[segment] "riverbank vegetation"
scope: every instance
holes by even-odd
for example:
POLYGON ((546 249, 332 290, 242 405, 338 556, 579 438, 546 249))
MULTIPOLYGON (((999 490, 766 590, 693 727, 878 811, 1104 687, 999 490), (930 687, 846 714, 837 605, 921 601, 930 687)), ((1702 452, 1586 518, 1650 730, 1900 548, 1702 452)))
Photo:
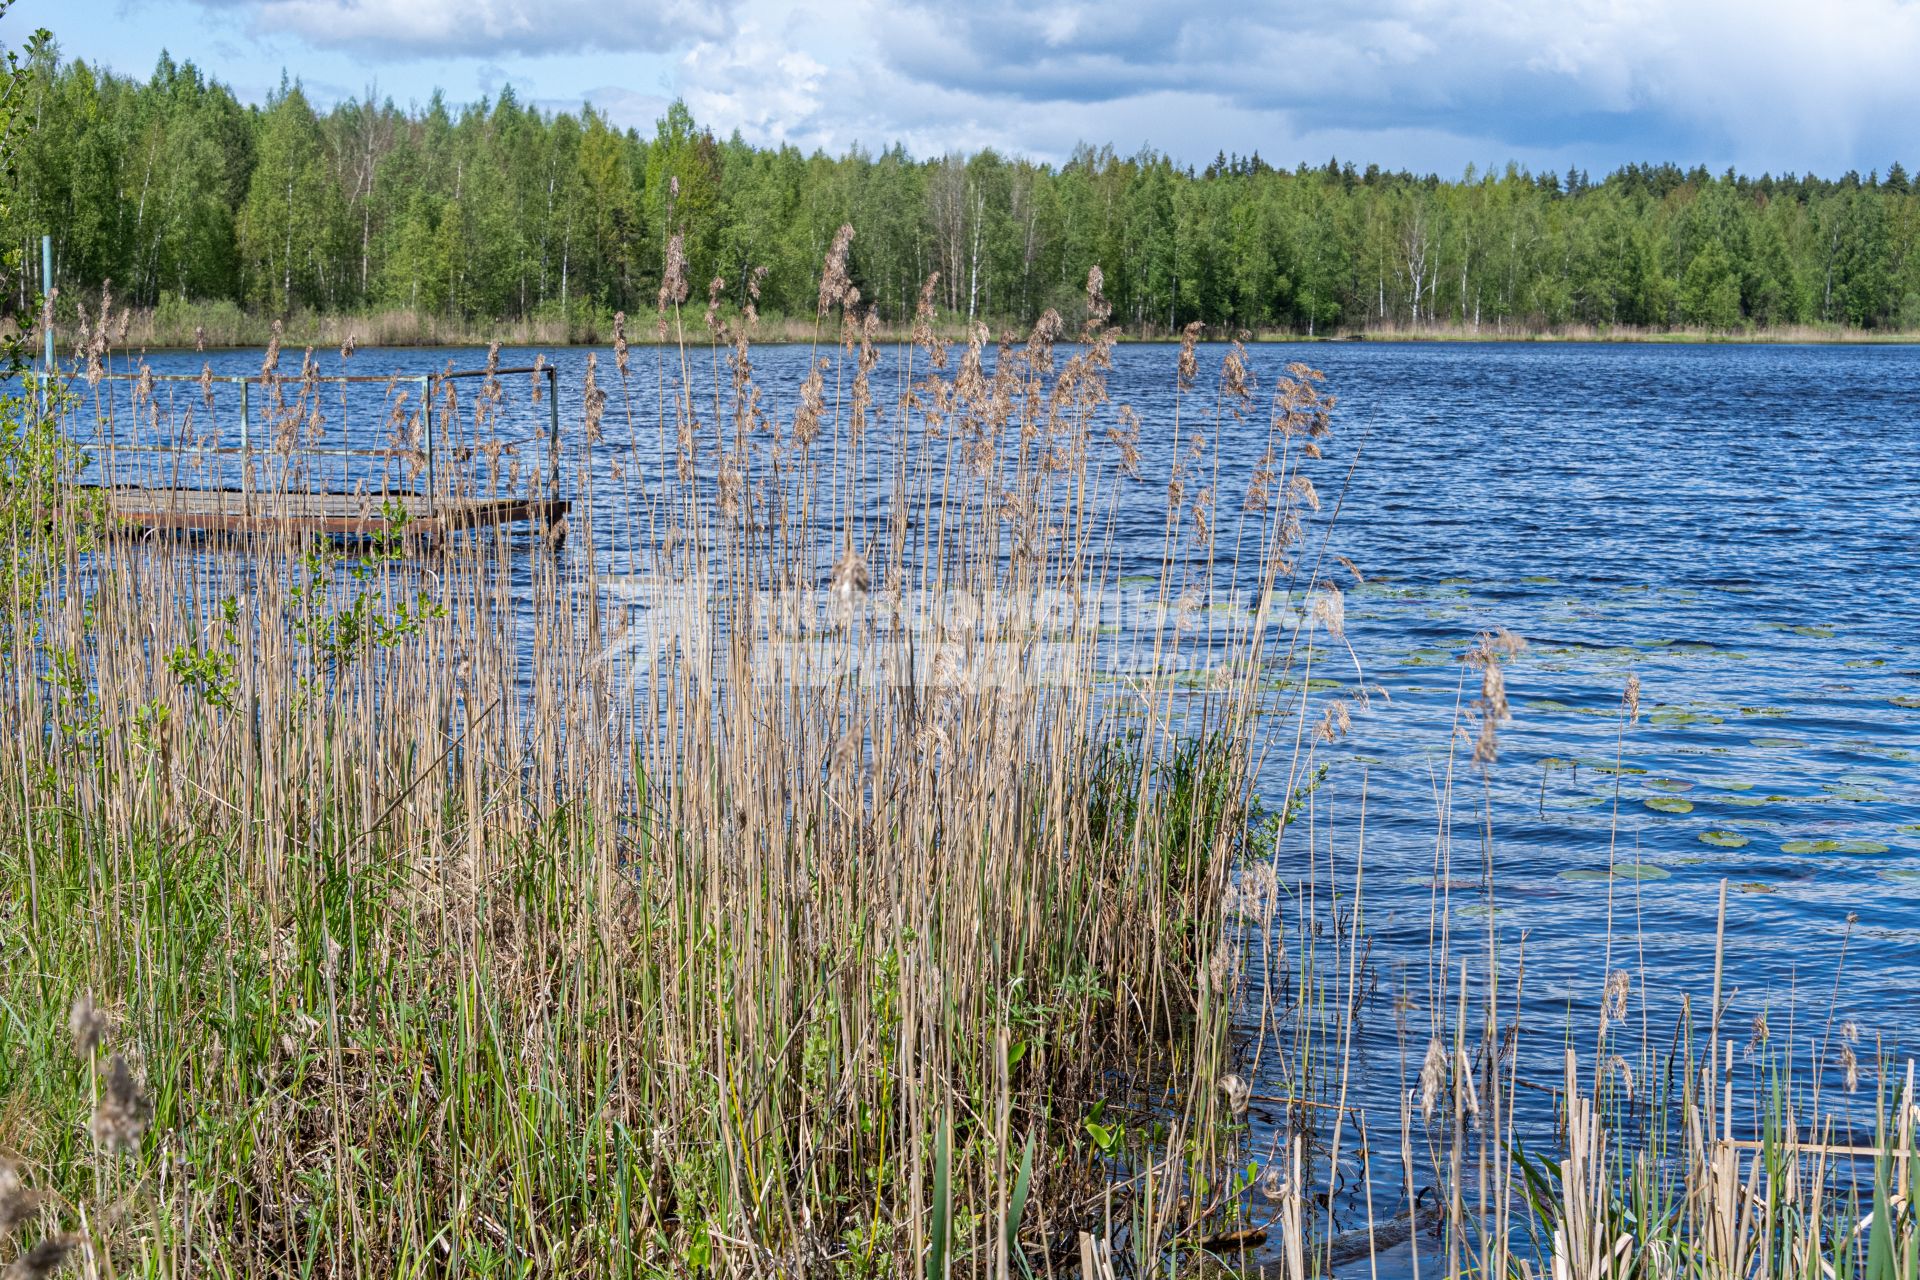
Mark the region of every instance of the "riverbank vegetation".
POLYGON ((1747 176, 1645 164, 1602 177, 1490 169, 1446 180, 1335 161, 1278 168, 1253 155, 1188 168, 1150 150, 1127 156, 1088 146, 1058 167, 991 152, 915 159, 899 147, 831 156, 714 137, 677 103, 649 132, 618 127, 591 107, 554 114, 520 103, 511 92, 470 105, 353 100, 318 109, 297 82, 285 82, 264 106, 246 106, 191 66, 165 57, 144 82, 60 59, 50 46, 35 55, 17 201, 0 237, 19 247, 53 236, 63 322, 108 280, 156 345, 187 345, 199 329, 215 340, 261 342, 273 318, 350 316, 400 342, 535 335, 542 341, 607 339, 614 312, 647 310, 660 284, 667 240, 680 232, 694 280, 727 279, 726 305, 739 312, 750 268, 765 268, 757 309, 774 337, 781 319, 810 324, 812 275, 840 224, 859 226, 848 270, 886 325, 910 326, 920 282, 937 270, 942 313, 1024 330, 1049 307, 1071 318, 1088 268, 1102 264, 1122 332, 1175 337, 1196 320, 1217 334, 1451 333, 1481 336, 1801 331, 1826 337, 1920 331, 1920 192, 1893 157, 1885 174, 1747 176))

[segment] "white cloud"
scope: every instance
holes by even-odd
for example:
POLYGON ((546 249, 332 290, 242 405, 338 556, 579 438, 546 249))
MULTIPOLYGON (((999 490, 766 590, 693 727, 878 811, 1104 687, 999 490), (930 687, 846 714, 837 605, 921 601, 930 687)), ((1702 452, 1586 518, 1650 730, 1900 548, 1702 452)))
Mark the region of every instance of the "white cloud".
POLYGON ((764 143, 811 138, 817 128, 827 67, 786 38, 763 30, 757 22, 747 21, 727 40, 700 41, 681 59, 679 88, 695 118, 724 137, 735 129, 764 143))

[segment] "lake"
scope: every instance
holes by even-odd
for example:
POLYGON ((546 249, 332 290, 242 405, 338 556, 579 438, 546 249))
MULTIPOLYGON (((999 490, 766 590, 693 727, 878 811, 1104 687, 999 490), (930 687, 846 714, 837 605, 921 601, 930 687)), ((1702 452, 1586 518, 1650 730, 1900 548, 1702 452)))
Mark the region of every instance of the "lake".
MULTIPOLYGON (((1307 877, 1310 840, 1321 910, 1333 885, 1350 906, 1364 796, 1362 1007, 1347 1100, 1397 1140, 1400 1109, 1433 1027, 1454 1000, 1434 953, 1442 924, 1478 992, 1491 920, 1502 958, 1503 1008, 1523 974, 1519 1076, 1553 1085, 1567 1035, 1589 1050, 1610 969, 1631 974, 1630 1018, 1654 1045, 1670 1043, 1683 994, 1703 1011, 1713 986, 1717 910, 1726 883, 1724 1034, 1747 1045, 1763 1012, 1776 1044, 1793 1037, 1802 1078, 1821 1070, 1829 1102, 1869 1115, 1881 1055, 1901 1071, 1920 1039, 1920 639, 1920 349, 1904 347, 1350 343, 1258 346, 1251 354, 1264 387, 1293 359, 1322 368, 1341 403, 1318 479, 1324 518, 1340 508, 1330 544, 1365 580, 1341 571, 1349 654, 1335 648, 1314 659, 1317 695, 1371 689, 1347 736, 1316 750, 1328 770, 1313 797, 1313 820, 1290 829, 1277 868, 1285 883, 1307 877), (1455 731, 1479 684, 1459 661, 1475 635, 1501 626, 1528 642, 1504 671, 1513 716, 1484 775, 1455 731), (1822 1029, 1853 1022, 1863 1077, 1850 1104, 1822 1029), (1639 678, 1639 719, 1622 724, 1628 678, 1639 678)), ((567 489, 579 492, 590 468, 597 497, 591 539, 604 571, 621 572, 638 530, 621 525, 621 501, 660 450, 652 424, 653 350, 635 348, 636 424, 631 437, 608 351, 599 353, 609 441, 586 464, 575 445, 585 351, 559 351, 567 489)), ((1174 349, 1131 345, 1116 350, 1109 391, 1141 412, 1146 475, 1164 477, 1170 462, 1174 349)), ((1126 490, 1116 535, 1132 567, 1158 567, 1166 501, 1163 478, 1126 490)), ((482 363, 480 352, 363 350, 350 372, 415 374, 482 363)), ((767 346, 753 355, 771 410, 789 417, 808 349, 767 346)), ((1225 430, 1217 452, 1223 494, 1253 467, 1264 425, 1225 430)), ((1261 768, 1262 799, 1277 809, 1286 800, 1292 728, 1281 728, 1261 768)), ((366 444, 379 438, 379 405, 344 405, 326 431, 366 444)), ((1399 1170, 1375 1170, 1375 1212, 1392 1214, 1402 1191, 1399 1170)), ((1271 1149, 1285 1117, 1256 1100, 1253 1147, 1271 1149)), ((1246 1050, 1293 1030, 1249 1006, 1246 1050)), ((203 357, 169 352, 150 359, 157 372, 199 373, 203 357)), ((258 351, 211 356, 217 374, 256 372, 258 351)), ((1299 964, 1298 907, 1285 905, 1286 970, 1299 964)), ((1201 388, 1210 387, 1224 348, 1201 348, 1201 388)), ((1551 1102, 1541 1093, 1521 1125, 1550 1126, 1551 1102)), ((523 407, 527 454, 536 450, 543 419, 523 407)), ((1256 1095, 1284 1096, 1288 1081, 1258 1077, 1256 1095)), ((1248 972, 1255 990, 1269 974, 1255 947, 1248 972)), ((714 372, 695 368, 696 405, 714 372)), ((504 364, 530 364, 532 352, 502 352, 504 364)), ((1355 1225, 1350 1196, 1336 1225, 1355 1225)))

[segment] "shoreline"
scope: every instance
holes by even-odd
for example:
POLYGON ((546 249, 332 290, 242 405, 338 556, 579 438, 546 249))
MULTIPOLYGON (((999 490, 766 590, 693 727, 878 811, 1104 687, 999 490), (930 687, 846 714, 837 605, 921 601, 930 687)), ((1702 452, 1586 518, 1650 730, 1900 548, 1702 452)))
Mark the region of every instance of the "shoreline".
MULTIPOLYGON (((1822 332, 1757 330, 1740 334, 1690 331, 1575 332, 1551 331, 1494 333, 1484 330, 1365 330, 1328 336, 1275 332, 1205 335, 1202 345, 1225 343, 1235 337, 1251 346, 1433 345, 1686 346, 1829 346, 1904 347, 1920 345, 1920 332, 1886 333, 1868 330, 1822 332)), ((356 352, 380 350, 484 350, 496 340, 504 348, 611 349, 612 338, 594 333, 566 338, 520 332, 483 337, 476 331, 378 341, 354 335, 356 352)), ((197 344, 192 336, 169 333, 144 342, 131 337, 118 353, 160 354, 207 353, 262 349, 268 345, 271 332, 197 344)), ((282 346, 290 351, 336 347, 344 342, 347 333, 292 330, 282 335, 282 346)), ((784 332, 753 337, 752 347, 836 346, 837 339, 784 332)), ((1180 337, 1157 334, 1118 334, 1117 346, 1178 347, 1180 337)), ((876 346, 900 346, 912 343, 911 332, 884 330, 875 338, 876 346)), ((628 341, 634 350, 676 348, 675 341, 650 338, 628 341)), ((78 356, 72 343, 58 341, 56 350, 64 361, 78 356)), ((942 331, 939 336, 953 345, 965 345, 964 334, 942 331)), ((693 350, 710 345, 689 335, 686 346, 693 350)), ((1024 344, 1024 332, 1011 341, 1024 344)))
MULTIPOLYGON (((1920 330, 1890 330, 1804 325, 1719 331, 1689 328, 1571 325, 1537 327, 1449 324, 1415 326, 1391 323, 1315 334, 1278 330, 1205 329, 1201 341, 1217 344, 1236 337, 1255 345, 1335 345, 1346 343, 1749 345, 1902 346, 1920 344, 1920 330)), ((339 347, 351 339, 357 348, 484 348, 493 342, 520 348, 605 347, 612 345, 615 325, 612 314, 591 313, 563 321, 557 318, 459 322, 403 311, 329 314, 305 313, 279 318, 281 344, 288 349, 339 347)), ((174 352, 262 348, 272 339, 275 319, 222 303, 189 308, 135 309, 116 316, 125 330, 112 344, 121 351, 174 352)), ((751 344, 837 346, 843 333, 839 322, 815 324, 811 316, 761 316, 751 344)), ((662 338, 654 312, 630 318, 627 337, 633 347, 677 346, 671 334, 662 338)), ((1123 345, 1178 345, 1183 339, 1179 331, 1115 329, 1113 339, 1123 345)), ((1025 343, 1030 322, 985 319, 991 342, 1025 343)), ((690 349, 710 342, 699 315, 683 310, 678 328, 690 349)), ((872 338, 884 346, 912 342, 912 326, 879 325, 872 338)), ((77 328, 70 318, 54 323, 57 348, 71 360, 77 328)), ((949 321, 934 325, 936 334, 950 343, 965 344, 968 325, 949 321)), ((1067 333, 1078 331, 1079 317, 1067 317, 1067 333)), ((725 325, 738 324, 738 314, 722 313, 725 325)))

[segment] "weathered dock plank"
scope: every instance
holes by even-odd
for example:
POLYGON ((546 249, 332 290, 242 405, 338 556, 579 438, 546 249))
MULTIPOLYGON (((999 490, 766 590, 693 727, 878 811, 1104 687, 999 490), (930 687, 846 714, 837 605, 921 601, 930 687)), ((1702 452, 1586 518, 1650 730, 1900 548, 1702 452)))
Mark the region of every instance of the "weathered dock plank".
POLYGON ((416 492, 360 493, 317 491, 245 491, 234 489, 193 489, 119 485, 95 489, 104 494, 109 512, 123 526, 140 530, 262 535, 372 536, 392 529, 388 514, 396 506, 405 513, 404 530, 409 537, 430 537, 448 532, 529 522, 550 533, 561 528, 570 503, 562 499, 528 498, 432 498, 416 492))

